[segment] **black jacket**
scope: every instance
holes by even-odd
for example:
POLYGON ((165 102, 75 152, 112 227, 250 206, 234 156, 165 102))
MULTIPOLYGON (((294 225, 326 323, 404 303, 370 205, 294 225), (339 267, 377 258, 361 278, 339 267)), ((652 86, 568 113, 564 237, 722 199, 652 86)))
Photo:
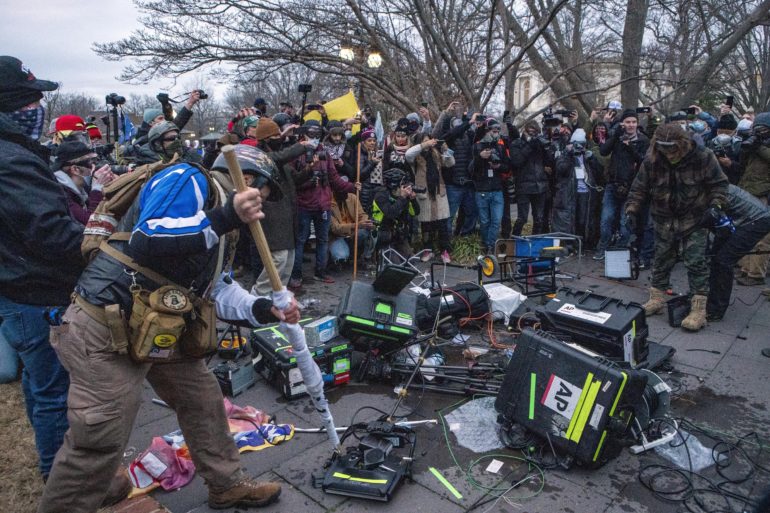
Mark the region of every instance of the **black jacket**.
POLYGON ((517 193, 526 194, 541 194, 546 192, 548 188, 549 178, 545 171, 546 166, 552 167, 552 154, 547 148, 543 140, 537 137, 533 138, 528 141, 523 136, 511 142, 510 149, 510 160, 515 176, 517 193))
POLYGON ((595 204, 601 200, 600 189, 604 186, 601 167, 596 157, 589 152, 583 155, 583 161, 585 172, 584 181, 588 190, 589 202, 586 217, 581 224, 576 218, 576 206, 578 181, 575 174, 575 170, 580 164, 578 158, 574 155, 566 152, 556 160, 554 168, 555 189, 554 189, 551 227, 553 231, 581 235, 586 242, 592 240, 597 233, 599 219, 594 215, 596 211, 595 204), (581 225, 585 228, 585 233, 578 233, 576 228, 581 225))
POLYGON ((81 257, 80 248, 83 236, 83 227, 70 216, 66 197, 62 188, 48 167, 49 151, 38 143, 26 137, 7 114, 0 113, 0 231, 0 295, 19 303, 35 305, 66 305, 77 279, 85 264, 81 257))
POLYGON ((264 233, 271 251, 294 249, 296 245, 295 235, 296 231, 296 215, 297 209, 296 186, 307 181, 313 173, 302 170, 297 172, 290 163, 305 153, 305 147, 297 142, 292 147, 273 152, 266 144, 259 147, 269 155, 276 165, 278 172, 275 178, 280 187, 283 195, 279 201, 266 201, 262 203, 265 219, 262 223, 264 233))
POLYGON ((478 192, 502 191, 503 187, 503 175, 508 173, 510 168, 510 162, 506 151, 506 147, 501 140, 500 143, 494 143, 493 150, 497 153, 501 160, 501 164, 498 169, 492 169, 489 164, 489 160, 481 158, 480 153, 488 145, 481 142, 474 144, 473 149, 473 158, 472 177, 475 189, 478 192))
POLYGON ((621 140, 623 134, 623 130, 622 126, 617 126, 611 131, 604 144, 600 144, 600 152, 602 156, 610 156, 610 160, 607 172, 608 182, 618 184, 625 187, 629 187, 634 180, 638 169, 644 159, 648 149, 650 140, 639 130, 637 140, 626 144, 621 140))

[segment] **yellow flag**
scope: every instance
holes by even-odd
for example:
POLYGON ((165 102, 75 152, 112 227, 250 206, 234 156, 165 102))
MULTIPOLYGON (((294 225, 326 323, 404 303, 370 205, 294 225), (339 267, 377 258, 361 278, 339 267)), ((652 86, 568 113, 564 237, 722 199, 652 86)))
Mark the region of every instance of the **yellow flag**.
POLYGON ((319 124, 322 120, 322 117, 319 111, 313 110, 314 111, 309 111, 305 113, 304 117, 304 121, 314 120, 319 122, 319 124))
POLYGON ((350 118, 355 117, 360 110, 352 90, 347 93, 326 103, 324 107, 328 119, 343 121, 350 118))

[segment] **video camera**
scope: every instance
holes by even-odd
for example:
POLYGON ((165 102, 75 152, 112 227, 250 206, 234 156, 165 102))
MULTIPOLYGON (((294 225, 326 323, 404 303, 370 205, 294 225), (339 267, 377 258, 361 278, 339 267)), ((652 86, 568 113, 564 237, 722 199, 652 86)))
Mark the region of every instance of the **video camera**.
POLYGON ((550 107, 543 112, 543 116, 542 120, 543 122, 543 126, 547 128, 552 127, 560 126, 564 120, 558 114, 561 112, 571 112, 569 111, 559 110, 555 113, 550 107))
POLYGON ((117 107, 126 103, 126 98, 115 93, 111 93, 105 97, 106 104, 115 107, 117 107))

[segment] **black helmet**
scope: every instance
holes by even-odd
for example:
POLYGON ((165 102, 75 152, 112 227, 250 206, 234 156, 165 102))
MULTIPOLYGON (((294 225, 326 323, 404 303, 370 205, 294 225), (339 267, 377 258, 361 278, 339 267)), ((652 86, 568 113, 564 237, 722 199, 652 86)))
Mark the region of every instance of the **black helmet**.
POLYGON ((397 188, 401 185, 405 177, 405 173, 402 169, 398 168, 390 168, 382 172, 382 176, 385 187, 390 190, 397 188))
MULTIPOLYGON (((252 183, 252 187, 259 188, 269 184, 271 191, 268 200, 273 201, 281 199, 282 195, 282 191, 274 178, 277 172, 274 162, 266 153, 259 149, 249 145, 239 144, 234 146, 234 152, 244 175, 251 175, 256 177, 255 181, 252 183)), ((217 157, 212 165, 212 169, 229 173, 223 150, 217 157)))

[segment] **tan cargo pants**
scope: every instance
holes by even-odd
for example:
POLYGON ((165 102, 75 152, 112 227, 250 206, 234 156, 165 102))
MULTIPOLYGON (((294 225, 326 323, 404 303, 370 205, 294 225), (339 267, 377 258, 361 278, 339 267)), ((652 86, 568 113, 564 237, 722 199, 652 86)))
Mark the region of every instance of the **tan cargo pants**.
POLYGON ((175 411, 196 468, 211 488, 227 488, 241 477, 239 454, 229 431, 221 391, 215 377, 200 359, 161 364, 136 364, 128 356, 109 351, 110 335, 107 328, 90 317, 74 303, 67 309, 62 326, 51 329, 51 343, 70 376, 68 403, 69 430, 65 434, 63 445, 57 454, 38 509, 38 513, 91 513, 96 512, 122 459, 141 400, 142 382, 146 378, 160 398, 175 411))

